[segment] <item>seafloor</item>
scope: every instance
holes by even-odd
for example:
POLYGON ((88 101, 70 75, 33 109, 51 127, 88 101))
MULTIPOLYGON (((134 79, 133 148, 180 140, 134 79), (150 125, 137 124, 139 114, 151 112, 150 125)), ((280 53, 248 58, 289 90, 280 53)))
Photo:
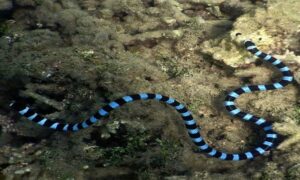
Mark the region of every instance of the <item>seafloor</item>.
POLYGON ((69 179, 167 179, 171 180, 182 179, 262 179, 300 179, 300 100, 299 96, 300 70, 300 1, 295 0, 45 0, 0 0, 0 147, 0 179, 69 179), (26 120, 10 110, 8 106, 9 102, 18 97, 24 99, 39 112, 50 118, 66 119, 67 122, 76 122, 89 116, 109 101, 124 95, 141 92, 160 93, 173 97, 186 104, 193 113, 207 142, 215 148, 229 152, 242 152, 254 147, 262 140, 263 134, 253 126, 228 115, 222 105, 225 95, 231 90, 245 84, 262 84, 274 82, 280 78, 280 73, 269 65, 254 58, 239 42, 245 38, 250 38, 264 51, 273 54, 289 66, 295 75, 295 82, 280 90, 253 93, 241 96, 237 102, 241 109, 263 117, 274 123, 276 131, 280 134, 280 145, 267 155, 251 161, 230 162, 208 157, 204 154, 196 153, 196 148, 190 140, 180 117, 174 110, 162 104, 153 101, 132 103, 114 112, 106 119, 107 124, 99 124, 77 133, 64 133, 51 131, 26 120))

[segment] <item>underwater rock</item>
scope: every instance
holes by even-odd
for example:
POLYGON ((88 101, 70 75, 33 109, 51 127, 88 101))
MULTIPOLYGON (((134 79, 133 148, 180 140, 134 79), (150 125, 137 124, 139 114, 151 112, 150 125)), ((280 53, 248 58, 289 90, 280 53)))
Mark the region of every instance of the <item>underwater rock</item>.
POLYGON ((4 16, 10 12, 13 8, 13 1, 11 0, 0 0, 0 15, 1 19, 3 15, 4 16))
POLYGON ((239 0, 227 0, 229 1, 225 1, 220 4, 220 8, 221 12, 229 16, 230 16, 230 18, 234 20, 235 19, 242 15, 246 12, 251 11, 249 10, 253 9, 253 5, 249 2, 251 1, 240 2, 239 0))
POLYGON ((273 162, 267 162, 265 168, 264 166, 263 172, 260 178, 263 179, 284 179, 285 175, 284 172, 279 170, 278 168, 278 164, 273 162))
POLYGON ((298 163, 294 164, 293 166, 288 169, 288 175, 287 177, 291 179, 296 179, 300 177, 300 165, 298 160, 298 163))
POLYGON ((1 133, 13 133, 17 132, 17 130, 14 126, 15 122, 10 118, 6 116, 0 115, 0 125, 1 133))
MULTIPOLYGON (((289 136, 289 138, 282 142, 278 147, 278 149, 285 150, 285 151, 288 149, 295 149, 295 143, 296 145, 299 141, 300 143, 300 128, 299 124, 296 123, 297 120, 294 120, 290 118, 285 118, 285 119, 284 123, 275 123, 274 125, 274 129, 282 134, 282 135, 289 136)), ((298 118, 298 117, 299 116, 295 117, 298 118)))
POLYGON ((299 68, 296 72, 295 70, 294 76, 295 80, 299 83, 297 84, 300 84, 300 73, 299 68))
POLYGON ((19 6, 24 7, 32 7, 36 6, 38 1, 34 0, 15 0, 14 3, 19 6))
POLYGON ((30 173, 31 171, 31 169, 29 168, 25 168, 27 169, 23 169, 17 170, 13 173, 17 175, 22 175, 26 173, 30 173))
POLYGON ((13 8, 13 4, 11 0, 0 0, 0 12, 3 11, 11 10, 13 8))
POLYGON ((69 35, 71 35, 75 33, 77 29, 78 26, 77 21, 81 18, 89 17, 86 13, 80 10, 74 9, 65 9, 67 10, 60 11, 58 14, 58 16, 55 21, 61 28, 61 30, 64 34, 69 35))
MULTIPOLYGON (((205 49, 201 49, 205 53, 211 54, 215 60, 222 62, 232 67, 237 67, 247 63, 243 60, 248 58, 249 54, 244 52, 243 46, 241 42, 246 39, 252 39, 262 51, 267 50, 272 52, 272 54, 285 54, 287 49, 296 49, 294 44, 288 43, 297 38, 297 28, 294 27, 300 27, 300 12, 296 7, 300 7, 300 1, 289 0, 287 1, 268 1, 266 9, 262 8, 258 8, 249 13, 240 16, 233 24, 233 29, 228 33, 231 35, 226 34, 216 39, 204 42, 205 49), (290 48, 290 44, 292 44, 294 48, 290 48), (226 40, 226 45, 222 42, 226 40), (289 11, 284 10, 289 8, 289 11)), ((291 59, 287 58, 284 61, 299 63, 299 57, 297 56, 291 59)))
POLYGON ((167 39, 179 39, 183 34, 184 33, 180 30, 168 30, 164 31, 156 31, 148 32, 129 37, 131 36, 127 36, 129 35, 119 36, 119 38, 123 43, 127 45, 134 44, 137 42, 143 42, 151 40, 156 40, 164 38, 167 39))
POLYGON ((221 64, 223 63, 232 67, 236 67, 240 64, 244 64, 243 57, 243 53, 241 53, 241 51, 240 47, 233 45, 229 38, 222 38, 224 39, 219 39, 206 41, 202 44, 201 49, 202 49, 202 53, 208 54, 208 55, 212 56, 212 58, 216 60, 220 61, 222 62, 217 64, 221 64))
POLYGON ((88 11, 95 11, 100 4, 100 2, 96 0, 83 0, 79 2, 81 7, 84 7, 82 8, 88 11))
POLYGON ((223 0, 187 0, 187 2, 195 3, 208 4, 212 4, 217 5, 225 1, 223 0))

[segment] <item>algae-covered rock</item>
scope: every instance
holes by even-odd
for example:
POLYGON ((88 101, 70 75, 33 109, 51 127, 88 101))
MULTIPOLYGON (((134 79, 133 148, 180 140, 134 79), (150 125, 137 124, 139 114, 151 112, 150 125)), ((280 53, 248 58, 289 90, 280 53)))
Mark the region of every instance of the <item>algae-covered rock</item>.
POLYGON ((298 83, 299 85, 300 83, 300 72, 299 68, 296 68, 294 73, 294 77, 295 79, 298 83))
POLYGON ((0 14, 6 11, 10 11, 13 7, 13 2, 10 0, 1 0, 0 3, 0 14))
MULTIPOLYGON (((286 121, 285 119, 285 123, 276 123, 274 126, 275 130, 286 136, 289 136, 289 138, 279 145, 278 148, 283 150, 291 149, 295 149, 295 147, 294 145, 298 143, 300 140, 300 128, 299 124, 296 123, 296 120, 290 119, 288 117, 286 121)), ((297 118, 299 117, 298 115, 297 118)))
POLYGON ((299 165, 300 167, 299 163, 294 165, 288 169, 288 176, 287 177, 291 179, 296 179, 300 177, 300 169, 299 165))
POLYGON ((263 173, 261 178, 264 179, 276 179, 281 180, 279 179, 284 179, 284 175, 285 176, 283 172, 279 170, 276 163, 270 162, 266 164, 264 171, 264 173, 263 173))
POLYGON ((213 59, 218 60, 222 62, 227 65, 229 65, 233 67, 237 67, 240 64, 244 64, 245 62, 244 58, 246 52, 243 53, 240 47, 236 45, 231 42, 230 38, 226 38, 222 39, 212 40, 204 42, 202 47, 201 48, 203 53, 205 53, 211 55, 213 59))
POLYGON ((29 7, 33 7, 36 6, 36 5, 38 1, 39 0, 16 0, 14 3, 19 6, 29 7))
POLYGON ((296 32, 299 25, 300 14, 296 7, 300 7, 299 1, 290 0, 288 1, 268 1, 266 8, 258 8, 248 13, 241 16, 234 22, 233 27, 229 34, 220 37, 215 40, 210 40, 204 43, 202 51, 213 56, 215 59, 233 67, 237 67, 243 65, 248 56, 241 47, 242 42, 247 39, 252 39, 262 51, 269 51, 270 48, 273 49, 273 54, 281 54, 284 60, 291 62, 295 62, 299 64, 299 58, 297 55, 292 57, 287 54, 294 53, 289 51, 291 45, 296 46, 290 41, 295 41, 297 38, 296 32), (289 12, 285 10, 289 8, 289 12))

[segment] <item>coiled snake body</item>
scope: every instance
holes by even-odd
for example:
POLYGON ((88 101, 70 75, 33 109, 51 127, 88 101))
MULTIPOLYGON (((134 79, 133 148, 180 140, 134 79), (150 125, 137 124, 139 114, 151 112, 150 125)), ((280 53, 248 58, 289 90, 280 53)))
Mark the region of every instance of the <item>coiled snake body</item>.
POLYGON ((252 159, 257 156, 262 155, 267 151, 274 147, 275 140, 277 139, 277 134, 272 129, 272 124, 264 119, 242 111, 236 107, 234 102, 241 94, 256 91, 262 91, 282 88, 292 82, 293 78, 292 74, 287 66, 283 64, 280 60, 258 50, 254 43, 248 40, 244 43, 247 50, 258 57, 261 58, 275 66, 283 75, 282 79, 278 82, 266 85, 256 85, 244 86, 234 90, 226 96, 224 104, 227 111, 233 116, 238 117, 246 121, 252 122, 263 129, 265 134, 265 138, 263 142, 255 148, 247 152, 236 154, 230 154, 223 152, 221 152, 209 146, 204 140, 200 133, 195 121, 192 116, 191 112, 182 104, 172 98, 158 94, 143 93, 125 96, 109 103, 99 110, 91 117, 79 123, 69 124, 62 123, 55 121, 49 120, 37 114, 24 103, 18 102, 13 102, 10 106, 31 121, 43 126, 60 131, 70 131, 74 132, 86 128, 99 121, 103 117, 108 115, 113 110, 120 107, 125 104, 138 100, 155 100, 163 102, 175 108, 178 113, 180 113, 182 119, 183 119, 189 135, 195 145, 202 151, 206 153, 210 156, 218 158, 222 160, 231 160, 235 161, 247 159, 252 159))

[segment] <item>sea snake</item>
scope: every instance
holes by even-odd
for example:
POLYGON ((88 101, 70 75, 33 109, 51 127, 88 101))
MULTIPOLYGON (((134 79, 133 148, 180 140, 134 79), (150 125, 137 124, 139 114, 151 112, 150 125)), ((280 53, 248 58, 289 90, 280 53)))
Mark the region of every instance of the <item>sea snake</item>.
POLYGON ((23 102, 14 102, 10 104, 10 106, 31 121, 43 126, 60 131, 70 131, 74 132, 88 127, 97 122, 103 117, 108 115, 113 110, 120 107, 125 104, 138 100, 155 100, 163 102, 173 107, 180 114, 182 119, 183 119, 189 135, 193 142, 199 149, 201 151, 206 153, 210 156, 218 158, 222 160, 231 160, 236 161, 248 159, 252 159, 257 156, 262 155, 267 151, 274 147, 278 135, 272 130, 272 124, 264 119, 242 111, 236 107, 234 102, 241 94, 256 91, 263 91, 283 88, 294 80, 291 72, 287 66, 283 64, 280 60, 258 50, 255 44, 248 39, 244 43, 247 50, 256 56, 263 59, 276 67, 283 75, 282 79, 278 82, 266 85, 255 85, 245 86, 235 89, 226 96, 224 104, 227 111, 233 116, 238 117, 248 122, 252 122, 263 129, 265 134, 265 138, 263 142, 251 150, 243 153, 231 154, 219 151, 208 145, 200 134, 200 131, 190 111, 181 103, 172 98, 159 94, 143 93, 125 96, 116 100, 112 101, 100 109, 91 117, 79 123, 67 124, 56 121, 49 120, 39 115, 31 109, 23 102))

